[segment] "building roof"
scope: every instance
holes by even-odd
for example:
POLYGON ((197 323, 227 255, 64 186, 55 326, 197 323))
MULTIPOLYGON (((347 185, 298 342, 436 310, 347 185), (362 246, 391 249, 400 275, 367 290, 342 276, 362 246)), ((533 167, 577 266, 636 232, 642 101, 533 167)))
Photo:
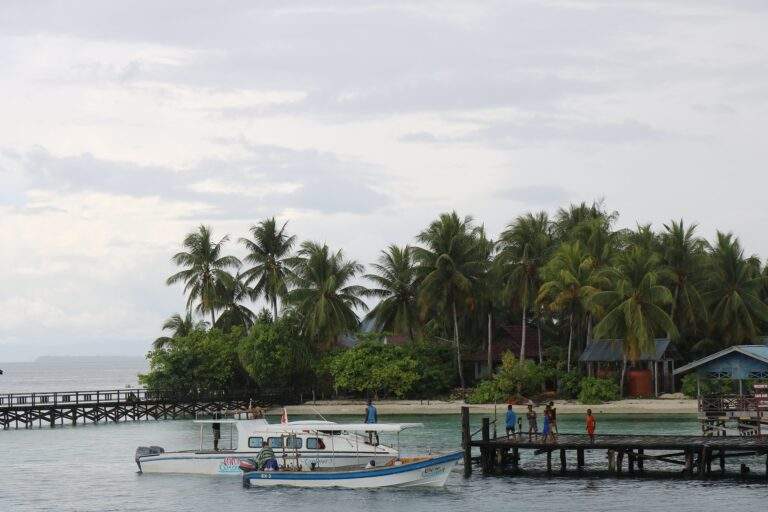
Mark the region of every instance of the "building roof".
MULTIPOLYGON (((624 360, 623 351, 623 340, 595 340, 588 344, 584 351, 580 356, 579 361, 584 362, 620 362, 624 360)), ((670 345, 670 340, 666 338, 655 340, 655 351, 652 353, 642 353, 637 361, 658 361, 672 358, 667 352, 670 345)))
POLYGON ((764 345, 736 345, 725 349, 705 357, 692 362, 675 370, 674 373, 676 375, 688 372, 718 360, 729 356, 733 354, 741 354, 749 358, 768 365, 768 346, 764 345))

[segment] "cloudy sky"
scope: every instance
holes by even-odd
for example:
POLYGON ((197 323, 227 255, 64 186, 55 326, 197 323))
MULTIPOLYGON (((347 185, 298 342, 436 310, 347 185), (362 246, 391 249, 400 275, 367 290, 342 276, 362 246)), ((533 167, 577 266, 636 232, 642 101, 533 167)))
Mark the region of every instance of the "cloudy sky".
POLYGON ((144 354, 165 317, 184 308, 180 289, 165 287, 164 280, 174 269, 169 260, 185 233, 203 222, 236 239, 254 222, 271 214, 285 220, 299 237, 324 241, 367 263, 388 243, 406 243, 436 214, 451 209, 477 217, 494 234, 519 213, 604 197, 609 208, 621 211, 622 226, 680 218, 698 222, 707 237, 718 229, 737 232, 749 252, 768 256, 767 206, 768 6, 764 1, 659 1, 371 2, 169 1, 161 2, 6 1, 0 5, 0 361, 23 360, 46 354, 144 354))

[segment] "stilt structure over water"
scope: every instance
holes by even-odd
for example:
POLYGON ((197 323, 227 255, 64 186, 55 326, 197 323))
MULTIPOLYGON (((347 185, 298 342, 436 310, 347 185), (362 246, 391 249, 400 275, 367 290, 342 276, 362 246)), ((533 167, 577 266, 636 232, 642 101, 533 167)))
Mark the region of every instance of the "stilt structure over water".
POLYGON ((768 438, 763 436, 730 436, 626 435, 596 435, 593 442, 587 435, 573 434, 559 434, 555 441, 545 443, 540 435, 529 438, 528 433, 499 437, 491 437, 490 418, 482 418, 482 428, 473 434, 470 429, 468 407, 462 407, 462 438, 464 453, 464 473, 466 477, 471 476, 473 463, 478 462, 484 474, 502 473, 517 474, 522 473, 539 474, 543 472, 527 472, 521 466, 521 453, 527 451, 530 459, 536 456, 544 456, 546 463, 543 474, 553 474, 556 468, 561 475, 568 471, 568 458, 575 456, 574 469, 580 473, 590 472, 616 475, 629 474, 648 476, 655 475, 668 475, 673 471, 689 477, 709 478, 727 474, 729 460, 738 459, 738 474, 764 471, 768 480, 768 438), (604 467, 596 468, 593 463, 587 468, 585 454, 592 452, 605 452, 604 467), (480 448, 480 458, 472 458, 472 448, 480 448), (553 454, 556 460, 553 464, 553 454))
POLYGON ((277 392, 242 391, 183 393, 140 389, 28 393, 0 394, 0 425, 1 429, 35 427, 90 423, 187 418, 202 414, 212 414, 218 411, 242 410, 254 405, 265 407, 278 403, 291 403, 286 394, 277 392))

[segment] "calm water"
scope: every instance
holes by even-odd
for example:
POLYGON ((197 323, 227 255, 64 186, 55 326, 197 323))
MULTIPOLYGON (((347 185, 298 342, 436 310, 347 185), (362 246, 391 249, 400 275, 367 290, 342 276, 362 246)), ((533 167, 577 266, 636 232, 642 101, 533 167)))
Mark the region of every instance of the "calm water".
MULTIPOLYGON (((157 444, 169 449, 193 448, 198 442, 198 429, 189 421, 153 421, 22 430, 0 431, 0 511, 200 511, 241 510, 358 512, 362 510, 435 511, 598 511, 747 511, 764 509, 768 499, 768 484, 757 482, 722 481, 712 483, 674 479, 657 480, 556 477, 483 477, 477 474, 465 481, 458 466, 442 490, 367 490, 242 489, 240 478, 138 474, 132 456, 137 445, 157 444)), ((31 363, 27 383, 16 381, 12 390, 45 390, 71 388, 121 387, 130 382, 127 368, 81 368, 76 372, 59 369, 63 382, 31 363)), ((460 436, 458 416, 385 416, 382 421, 423 421, 427 428, 404 432, 400 439, 405 452, 458 448, 460 436)), ((697 433, 695 416, 636 417, 598 416, 600 433, 697 433)), ((581 417, 560 415, 560 427, 562 432, 582 430, 581 417)), ((545 457, 523 460, 524 468, 540 468, 545 457)), ((587 464, 602 468, 606 461, 588 455, 587 464)), ((337 416, 330 419, 358 421, 358 417, 337 416)), ((12 391, 0 385, 0 392, 12 391)), ((479 425, 480 415, 472 419, 479 425)))

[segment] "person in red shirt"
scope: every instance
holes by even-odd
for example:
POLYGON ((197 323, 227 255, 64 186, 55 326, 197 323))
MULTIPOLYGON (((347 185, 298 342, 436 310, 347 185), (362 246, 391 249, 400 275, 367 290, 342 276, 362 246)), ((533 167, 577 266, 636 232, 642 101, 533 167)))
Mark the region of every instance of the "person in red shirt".
POLYGON ((586 430, 590 438, 590 442, 594 442, 594 436, 596 428, 596 420, 592 413, 591 409, 588 409, 586 419, 586 430))

